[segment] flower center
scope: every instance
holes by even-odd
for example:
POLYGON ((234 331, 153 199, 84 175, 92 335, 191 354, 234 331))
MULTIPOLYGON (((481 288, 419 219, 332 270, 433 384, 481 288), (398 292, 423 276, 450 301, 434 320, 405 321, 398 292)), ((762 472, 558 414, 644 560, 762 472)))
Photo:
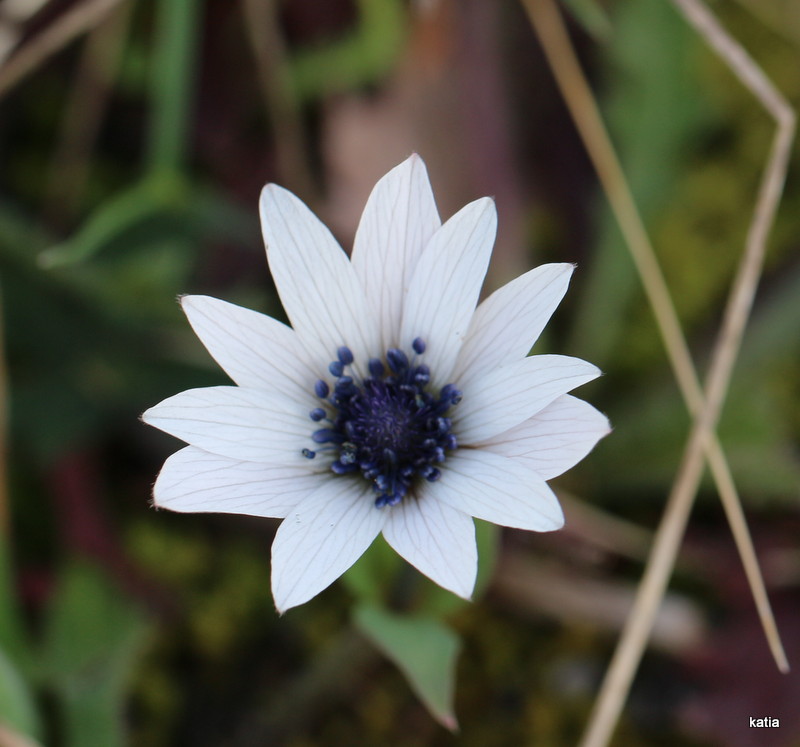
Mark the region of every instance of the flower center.
MULTIPOLYGON (((437 397, 429 390, 430 369, 415 359, 427 349, 424 341, 417 337, 412 344, 415 355, 411 361, 401 349, 389 348, 383 360, 375 358, 368 361, 369 376, 361 380, 345 373, 355 358, 348 347, 339 347, 336 359, 328 367, 335 381, 332 389, 323 378, 316 382, 314 390, 322 405, 308 413, 313 421, 328 424, 312 433, 313 441, 336 454, 330 469, 337 474, 360 473, 374 485, 376 507, 398 505, 418 477, 432 482, 440 478, 442 472, 434 465, 445 461, 446 452, 457 448, 456 438, 451 431, 451 422, 445 413, 460 401, 461 393, 452 383, 442 387, 437 397)), ((304 448, 303 455, 313 459, 317 452, 304 448)))

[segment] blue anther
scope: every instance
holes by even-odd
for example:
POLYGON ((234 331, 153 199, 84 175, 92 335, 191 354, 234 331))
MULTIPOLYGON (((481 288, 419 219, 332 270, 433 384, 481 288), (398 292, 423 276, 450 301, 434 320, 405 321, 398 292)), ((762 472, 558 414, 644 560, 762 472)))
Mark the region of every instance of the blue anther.
POLYGON ((448 383, 440 390, 440 399, 455 404, 461 399, 461 392, 456 388, 454 384, 448 383))
POLYGON ((314 459, 317 453, 307 448, 303 448, 301 453, 305 457, 309 459, 314 459))
POLYGON ((418 354, 424 353, 426 349, 426 345, 425 341, 421 338, 417 336, 412 343, 412 347, 414 351, 418 354))
POLYGON ((428 366, 423 364, 414 369, 414 379, 415 383, 419 386, 423 386, 430 381, 430 370, 428 366))
POLYGON ((396 348, 391 348, 387 350, 386 358, 390 368, 395 373, 400 373, 406 370, 409 365, 408 358, 404 352, 396 348))
POLYGON ((455 450, 457 447, 457 440, 455 434, 449 434, 445 441, 445 447, 449 450, 455 450))
POLYGON ((344 379, 348 379, 351 377, 342 377, 337 383, 335 387, 335 393, 339 399, 349 397, 347 396, 353 394, 358 390, 352 380, 344 381, 344 379))
POLYGON ((314 408, 309 414, 309 416, 313 421, 318 422, 325 418, 326 414, 325 410, 321 408, 314 408))
POLYGON ((441 471, 437 468, 431 468, 431 470, 425 475, 425 479, 431 482, 437 481, 441 476, 441 471))
POLYGON ((324 429, 320 429, 312 433, 312 440, 316 443, 339 442, 341 439, 340 435, 333 429, 326 428, 324 429))
POLYGON ((315 383, 314 388, 315 394, 320 398, 326 398, 330 392, 328 384, 323 380, 319 380, 315 383))
POLYGON ((338 360, 330 363, 328 367, 329 371, 333 376, 338 377, 342 376, 344 368, 343 364, 338 360))
POLYGON ((345 366, 352 364, 354 360, 353 352, 346 346, 342 346, 338 348, 337 353, 338 360, 345 366))
POLYGON ((383 363, 377 358, 371 358, 368 363, 368 368, 370 375, 374 378, 379 379, 383 377, 385 370, 383 363))
POLYGON ((348 464, 343 463, 341 460, 335 460, 331 465, 331 470, 336 474, 346 474, 354 471, 358 468, 356 465, 348 464))
POLYGON ((376 497, 374 504, 376 508, 382 508, 387 505, 389 500, 388 496, 384 495, 380 495, 377 499, 376 497))

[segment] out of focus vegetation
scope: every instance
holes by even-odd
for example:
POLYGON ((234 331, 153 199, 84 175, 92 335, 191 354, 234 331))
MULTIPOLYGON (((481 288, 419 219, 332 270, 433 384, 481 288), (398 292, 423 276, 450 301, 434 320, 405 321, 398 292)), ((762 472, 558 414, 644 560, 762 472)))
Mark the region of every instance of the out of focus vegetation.
MULTIPOLYGON (((0 266, 3 409, 0 586, 0 725, 45 744, 78 747, 140 745, 568 745, 576 741, 625 614, 690 425, 635 272, 520 5, 512 0, 361 0, 4 1, 0 6, 0 266), (543 261, 577 261, 575 281, 540 350, 574 354, 600 365, 607 375, 580 392, 609 415, 616 430, 581 465, 556 482, 567 498, 568 528, 552 537, 504 532, 492 577, 476 604, 448 607, 449 621, 462 639, 456 679, 457 740, 437 725, 387 658, 403 632, 378 609, 361 608, 350 626, 351 591, 370 581, 358 573, 279 620, 269 597, 269 547, 276 523, 244 517, 173 515, 151 509, 148 492, 160 465, 179 444, 138 422, 139 412, 178 390, 225 382, 179 312, 178 293, 208 293, 282 317, 260 240, 255 202, 262 183, 274 180, 298 192, 349 246, 363 202, 376 179, 414 150, 426 159, 443 217, 484 193, 496 196, 501 228, 487 289, 543 261), (78 14, 86 33, 45 50, 40 41, 69 24, 78 14), (388 644, 369 630, 392 630, 388 644)), ((604 3, 569 2, 571 32, 600 99, 701 370, 740 254, 773 128, 772 122, 664 0, 610 0, 604 3)), ((723 516, 709 481, 700 497, 662 622, 638 678, 618 738, 624 745, 791 745, 800 740, 800 677, 775 674, 723 516), (741 726, 742 714, 780 717, 781 728, 766 736, 741 726)), ((790 660, 800 661, 800 561, 798 508, 800 412, 800 196, 796 150, 759 295, 719 431, 756 538, 790 660)), ((715 2, 714 9, 796 107, 800 99, 800 12, 780 0, 715 2)), ((412 615, 435 594, 409 570, 402 612, 412 615)), ((427 639, 454 656, 458 644, 439 628, 427 639)))

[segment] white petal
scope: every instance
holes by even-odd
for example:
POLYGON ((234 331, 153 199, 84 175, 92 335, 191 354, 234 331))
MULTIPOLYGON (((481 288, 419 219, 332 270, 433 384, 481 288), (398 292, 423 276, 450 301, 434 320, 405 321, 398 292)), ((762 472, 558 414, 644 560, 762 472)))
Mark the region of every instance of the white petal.
POLYGON ((466 339, 459 355, 453 376, 454 380, 464 382, 498 367, 515 361, 526 356, 537 339, 566 292, 574 266, 566 263, 541 265, 515 279, 496 291, 480 304, 472 317, 466 339))
POLYGON ((453 413, 454 431, 460 444, 469 445, 484 441, 515 426, 534 415, 563 394, 600 376, 600 370, 588 362, 573 357, 556 355, 538 355, 526 358, 497 369, 478 379, 459 386, 463 392, 463 399, 453 413))
POLYGON ((389 509, 389 517, 383 531, 384 538, 398 553, 425 575, 441 586, 466 599, 470 599, 475 584, 478 560, 473 519, 464 512, 456 510, 436 499, 429 489, 430 483, 424 483, 419 489, 417 497, 408 497, 396 506, 389 509))
POLYGON ((311 434, 316 428, 302 407, 284 396, 253 389, 220 386, 188 390, 173 396, 146 411, 142 417, 145 422, 206 451, 236 460, 261 462, 289 466, 301 466, 309 462, 301 453, 303 448, 312 447, 311 434))
POLYGON ((212 356, 233 380, 240 386, 278 391, 297 400, 309 396, 319 375, 306 360, 307 356, 294 331, 289 327, 268 316, 212 297, 196 295, 181 297, 182 306, 196 334, 212 356))
POLYGON ((463 449, 449 456, 444 463, 440 480, 431 484, 431 494, 456 509, 476 517, 499 525, 536 531, 549 531, 561 528, 564 522, 562 510, 552 490, 539 476, 520 463, 494 453, 473 449, 463 449))
POLYGON ((363 480, 332 476, 320 488, 301 502, 290 512, 277 531, 272 547, 272 592, 277 609, 280 613, 307 601, 326 588, 349 568, 366 550, 381 530, 387 516, 386 512, 375 507, 372 486, 363 480))
POLYGON ((518 460, 546 480, 556 477, 572 467, 584 458, 602 437, 611 432, 608 419, 589 404, 569 395, 564 394, 534 416, 515 427, 494 437, 483 444, 481 448, 518 460))
POLYGON ((265 465, 253 462, 242 462, 215 455, 190 446, 178 451, 167 459, 156 481, 153 491, 155 506, 181 512, 217 512, 281 518, 285 517, 298 502, 318 487, 328 474, 312 473, 307 469, 265 465))
POLYGON ((355 238, 352 256, 352 265, 366 293, 370 310, 379 323, 382 335, 381 353, 388 347, 398 345, 404 297, 409 285, 413 271, 426 244, 441 224, 425 166, 421 158, 415 154, 389 172, 376 184, 365 207, 355 238))
POLYGON ((423 360, 431 369, 435 385, 441 386, 449 382, 456 358, 465 338, 486 272, 496 232, 497 218, 494 202, 489 198, 482 198, 467 205, 446 222, 432 237, 419 260, 411 280, 403 311, 401 342, 404 349, 410 350, 413 339, 420 337, 428 344, 423 360))
POLYGON ((355 354, 358 370, 379 347, 377 322, 368 311, 365 294, 348 258, 329 231, 302 201, 286 190, 270 183, 262 190, 260 202, 261 221, 270 269, 285 310, 295 330, 317 365, 323 367, 336 358, 336 350, 345 344, 355 354))

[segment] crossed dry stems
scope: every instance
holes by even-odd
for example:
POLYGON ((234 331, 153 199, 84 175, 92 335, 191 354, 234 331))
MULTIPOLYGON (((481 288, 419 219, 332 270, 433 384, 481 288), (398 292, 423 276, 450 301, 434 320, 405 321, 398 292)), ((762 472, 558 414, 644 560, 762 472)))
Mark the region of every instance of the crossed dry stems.
POLYGON ((554 0, 522 0, 526 10, 617 219, 651 305, 675 375, 693 421, 687 442, 634 604, 605 677, 581 743, 582 747, 601 747, 609 742, 624 704, 671 575, 706 461, 709 465, 729 521, 773 656, 782 673, 789 669, 734 482, 715 431, 763 265, 766 242, 781 195, 795 129, 795 113, 744 49, 730 36, 699 0, 673 0, 674 4, 776 121, 777 129, 763 175, 743 254, 730 294, 703 391, 658 262, 592 94, 578 62, 554 0))

